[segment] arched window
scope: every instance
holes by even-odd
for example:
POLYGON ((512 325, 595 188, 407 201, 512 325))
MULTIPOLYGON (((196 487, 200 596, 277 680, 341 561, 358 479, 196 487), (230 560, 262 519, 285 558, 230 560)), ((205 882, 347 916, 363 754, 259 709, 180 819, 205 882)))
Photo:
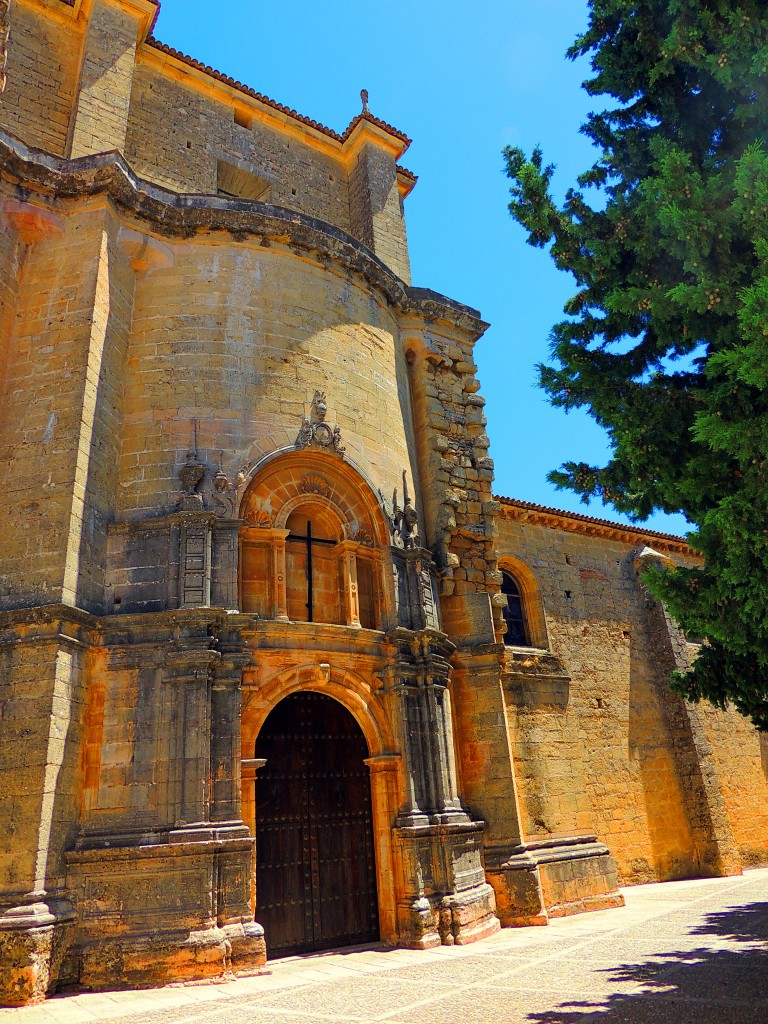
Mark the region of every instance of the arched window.
POLYGON ((389 539, 387 526, 375 496, 352 468, 339 460, 311 451, 284 454, 269 462, 250 482, 241 504, 240 555, 240 609, 266 619, 343 625, 379 629, 385 614, 380 549, 389 539))
POLYGON ((299 506, 287 519, 285 526, 289 531, 286 541, 286 580, 288 617, 293 621, 345 623, 339 544, 343 537, 341 522, 326 508, 312 503, 306 503, 299 506))
POLYGON ((507 606, 502 610, 506 628, 504 636, 504 645, 509 646, 531 646, 530 634, 524 606, 518 585, 514 577, 508 571, 502 571, 503 580, 501 588, 502 593, 507 597, 507 606))

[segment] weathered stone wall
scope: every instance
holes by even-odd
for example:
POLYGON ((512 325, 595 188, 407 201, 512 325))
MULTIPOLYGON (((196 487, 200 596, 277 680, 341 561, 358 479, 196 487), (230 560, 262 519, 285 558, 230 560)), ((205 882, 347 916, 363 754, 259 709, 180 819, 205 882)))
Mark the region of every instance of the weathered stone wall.
POLYGON ((217 161, 221 160, 247 170, 265 180, 269 187, 267 201, 331 223, 345 230, 350 230, 349 202, 346 170, 339 156, 334 158, 328 145, 323 149, 308 146, 297 133, 282 132, 262 121, 252 119, 249 127, 237 124, 234 118, 235 108, 227 95, 192 88, 168 75, 167 69, 157 65, 153 52, 148 49, 135 74, 125 154, 138 173, 147 179, 179 192, 217 194, 217 161))
POLYGON ((396 167, 392 154, 374 145, 365 144, 356 155, 350 171, 349 187, 350 231, 370 248, 407 283, 410 283, 410 268, 403 210, 397 180, 396 167))
POLYGON ((106 0, 94 0, 87 27, 81 67, 78 94, 73 117, 69 155, 73 158, 89 154, 115 150, 124 151, 131 98, 131 88, 136 56, 136 47, 139 27, 137 14, 106 0))
MULTIPOLYGON (((25 250, 24 244, 19 237, 10 220, 0 217, 0 265, 3 269, 0 279, 0 392, 1 394, 8 363, 8 356, 13 320, 16 314, 19 276, 25 250)), ((11 452, 4 452, 4 458, 11 458, 11 452)))
MULTIPOLYGON (((580 532, 521 520, 518 515, 500 518, 499 563, 516 572, 516 559, 525 564, 537 582, 549 639, 549 653, 508 648, 504 684, 526 832, 535 837, 571 830, 592 830, 610 847, 625 883, 700 874, 716 868, 709 846, 720 844, 729 827, 748 864, 768 857, 767 781, 756 732, 735 713, 703 712, 704 730, 699 723, 700 708, 687 712, 684 702, 668 689, 668 677, 675 663, 662 629, 663 615, 643 589, 633 560, 649 538, 612 539, 608 531, 580 532)), ((729 864, 738 863, 738 849, 718 853, 729 864)))
MULTIPOLYGON (((125 387, 126 408, 117 516, 138 517, 173 508, 181 495, 178 469, 195 444, 195 419, 199 457, 215 472, 223 451, 224 471, 230 476, 278 449, 293 446, 316 389, 327 392, 328 422, 339 425, 347 454, 387 496, 402 485, 403 469, 412 481, 409 451, 413 449, 413 434, 408 414, 406 370, 396 320, 380 299, 363 289, 358 281, 297 257, 283 246, 238 245, 224 237, 172 246, 173 264, 142 276, 138 283, 125 387), (403 408, 405 415, 392 416, 392 410, 403 408)), ((210 473, 202 486, 210 489, 210 473)))
MULTIPOLYGON (((43 98, 56 91, 50 139, 31 91, 10 129, 49 150, 45 157, 0 134, 0 609, 0 782, 9 798, 0 813, 8 842, 0 846, 0 998, 18 1002, 39 998, 59 979, 98 987, 200 976, 263 963, 265 947, 252 868, 257 737, 267 714, 288 692, 317 689, 346 705, 369 745, 382 938, 419 947, 477 939, 506 924, 546 923, 547 917, 620 904, 612 852, 626 881, 734 871, 766 859, 765 752, 743 721, 682 703, 665 684, 690 647, 638 579, 639 533, 527 513, 492 495, 493 468, 472 349, 485 327, 475 310, 409 285, 401 198, 413 182, 395 163, 408 140, 364 110, 341 138, 143 39, 153 10, 135 0, 96 0, 83 8, 20 0, 18 66, 43 98), (500 566, 518 573, 538 648, 504 649, 500 566), (311 574, 288 531, 312 518, 333 570, 311 574), (220 162, 246 175, 271 203, 215 197, 220 162), (75 52, 83 74, 75 84, 67 63, 75 52)), ((684 557, 685 545, 667 537, 663 550, 684 557)))
POLYGON ((733 836, 744 866, 764 865, 768 857, 768 808, 766 799, 768 774, 768 737, 756 731, 745 718, 734 711, 722 712, 703 704, 700 708, 704 722, 705 732, 711 744, 715 763, 717 768, 733 836))
POLYGON ((18 293, 13 329, 8 338, 3 400, 0 404, 0 435, 6 456, 0 463, 0 485, 9 499, 1 512, 7 537, 0 606, 15 607, 30 603, 60 601, 91 609, 101 609, 107 521, 113 517, 122 398, 123 363, 131 309, 133 273, 116 240, 117 225, 104 208, 68 218, 43 210, 34 225, 35 210, 11 212, 10 222, 27 248, 22 267, 10 259, 6 271, 14 276, 18 293), (24 509, 23 524, 17 518, 24 509))
POLYGON ((79 68, 83 42, 82 26, 68 17, 50 17, 50 8, 15 0, 12 4, 10 21, 11 37, 8 48, 6 89, 0 101, 0 127, 29 144, 59 156, 67 153, 71 117, 77 91, 79 68))

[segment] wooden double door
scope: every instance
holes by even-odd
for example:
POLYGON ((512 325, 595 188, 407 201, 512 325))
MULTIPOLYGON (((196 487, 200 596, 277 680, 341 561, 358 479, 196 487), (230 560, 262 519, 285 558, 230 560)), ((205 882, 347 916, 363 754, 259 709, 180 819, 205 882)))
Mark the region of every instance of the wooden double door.
POLYGON ((284 955, 370 941, 379 937, 369 770, 363 760, 369 755, 363 733, 349 712, 334 699, 315 692, 303 692, 283 698, 268 716, 256 742, 256 757, 267 759, 256 781, 256 918, 264 927, 269 955, 284 955))

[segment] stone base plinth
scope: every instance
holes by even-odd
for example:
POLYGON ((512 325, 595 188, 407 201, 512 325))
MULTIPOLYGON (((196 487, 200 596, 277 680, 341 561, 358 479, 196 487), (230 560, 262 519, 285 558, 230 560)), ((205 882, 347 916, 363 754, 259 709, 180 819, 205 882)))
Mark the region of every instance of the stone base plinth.
POLYGON ((535 839, 514 847, 498 866, 488 865, 486 874, 496 893, 497 913, 503 926, 544 925, 551 918, 624 905, 624 899, 619 891, 615 864, 608 848, 593 835, 535 839))
POLYGON ((77 929, 67 968, 71 980, 88 989, 155 986, 171 982, 256 970, 267 961, 263 929, 250 918, 250 883, 253 842, 251 838, 205 840, 211 830, 203 828, 174 831, 169 842, 147 846, 131 846, 77 850, 67 855, 72 896, 78 912, 77 929))
POLYGON ((172 982, 219 977, 223 975, 255 972, 266 963, 266 950, 263 928, 255 922, 215 926, 186 933, 168 932, 158 935, 115 936, 109 940, 80 945, 75 950, 78 959, 80 987, 91 990, 152 987, 172 982))
POLYGON ((34 901, 0 909, 0 1006, 20 1006, 40 1001, 54 989, 62 962, 72 941, 74 933, 74 910, 69 902, 63 899, 40 901, 39 896, 34 901))
POLYGON ((486 883, 481 858, 483 822, 463 822, 452 824, 401 827, 395 830, 397 848, 400 853, 406 891, 413 895, 398 907, 398 945, 423 949, 439 945, 466 944, 493 935, 499 928, 493 889, 486 883))

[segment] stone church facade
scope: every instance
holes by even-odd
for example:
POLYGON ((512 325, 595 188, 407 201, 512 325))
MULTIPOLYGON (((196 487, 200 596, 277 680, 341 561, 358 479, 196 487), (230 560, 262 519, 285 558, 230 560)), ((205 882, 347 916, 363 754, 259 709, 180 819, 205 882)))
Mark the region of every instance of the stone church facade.
POLYGON ((697 650, 642 588, 642 565, 695 557, 680 539, 497 497, 473 348, 487 326, 474 309, 411 283, 402 205, 416 180, 399 162, 410 140, 364 108, 340 135, 155 40, 153 0, 14 0, 0 4, 5 87, 0 106, 0 555, 0 996, 6 1005, 33 1001, 62 986, 144 985, 256 969, 270 956, 377 940, 419 948, 480 940, 502 926, 544 924, 554 916, 621 905, 617 884, 740 871, 768 860, 768 749, 743 718, 677 699, 666 679, 697 650))

